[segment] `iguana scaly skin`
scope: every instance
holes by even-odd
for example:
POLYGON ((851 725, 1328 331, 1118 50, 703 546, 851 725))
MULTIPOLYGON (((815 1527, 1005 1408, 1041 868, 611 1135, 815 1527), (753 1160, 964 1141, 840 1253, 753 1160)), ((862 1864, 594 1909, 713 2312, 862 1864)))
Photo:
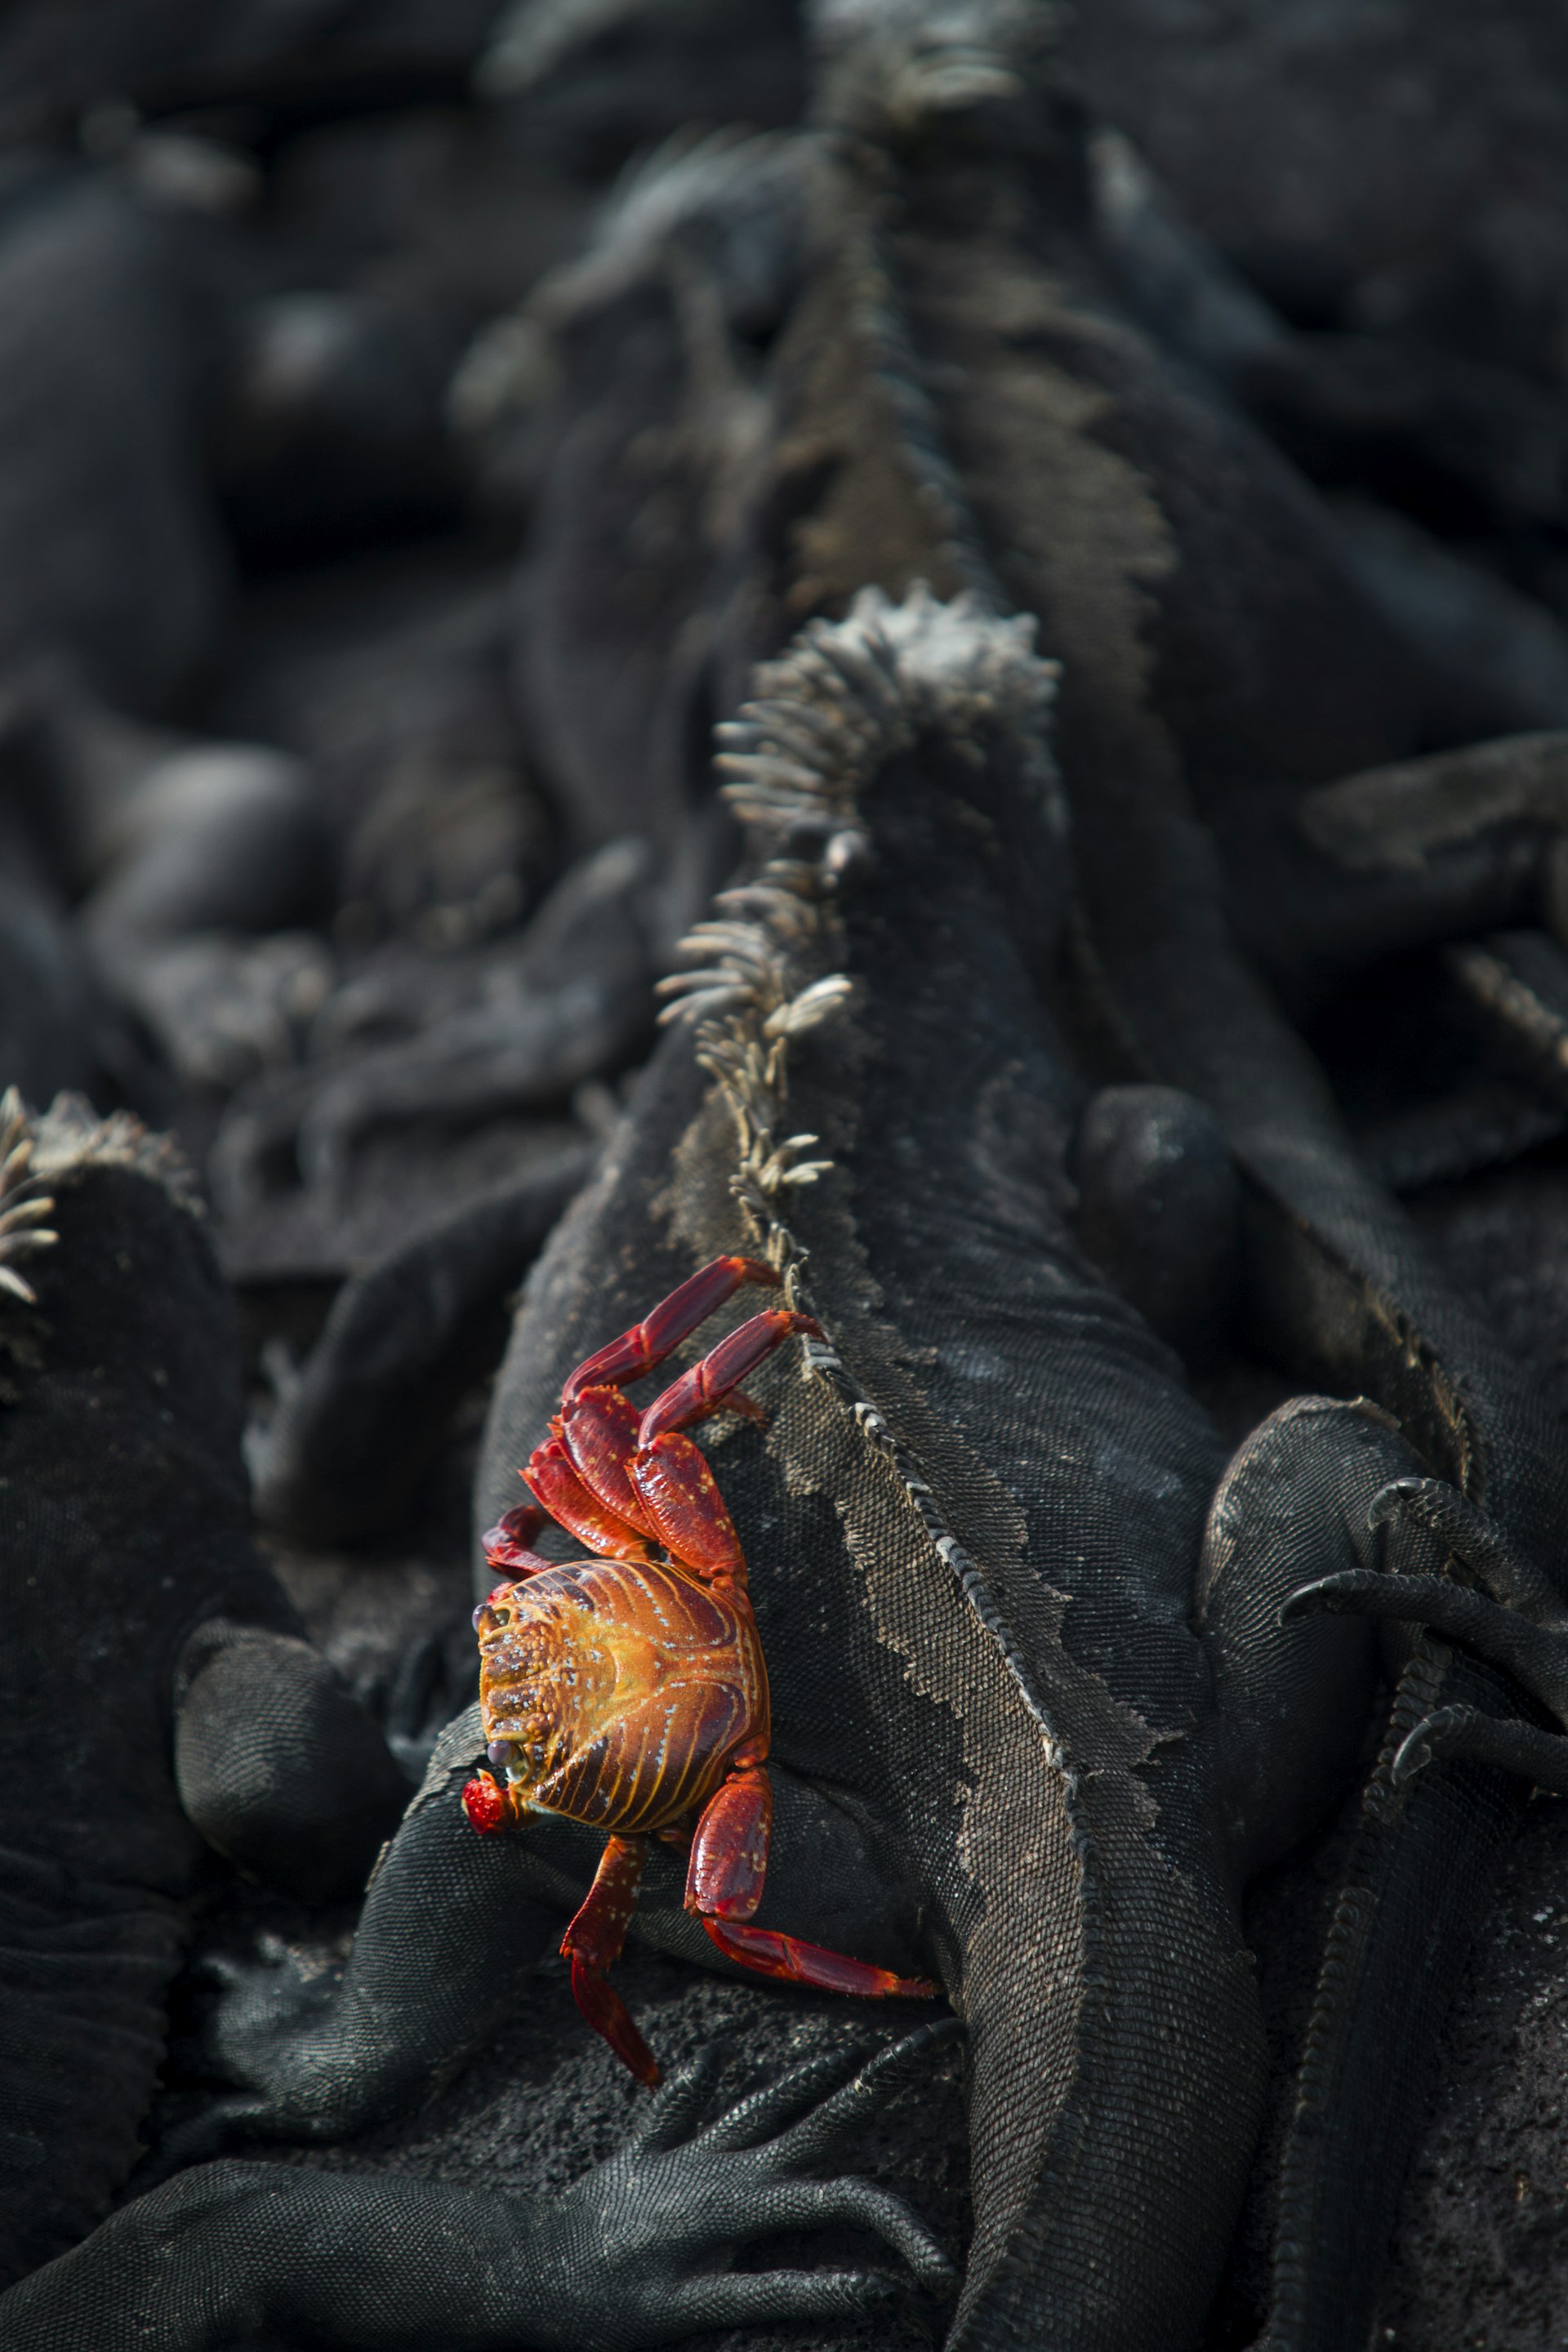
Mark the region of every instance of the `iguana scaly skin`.
MULTIPOLYGON (((1526 1372, 1453 1292, 1349 1148, 1317 1071, 1237 948, 1239 929, 1296 991, 1369 950, 1496 919, 1531 887, 1526 815, 1541 839, 1548 811, 1483 797, 1438 856, 1338 866, 1290 824, 1292 786, 1408 752, 1417 719, 1389 649, 1335 579, 1308 500, 1252 436, 1194 397, 1115 313, 1084 232, 1080 146, 1073 122, 1033 73, 1015 23, 997 62, 1013 74, 1013 93, 902 138, 876 97, 889 65, 857 81, 868 50, 852 27, 841 51, 841 104, 902 152, 887 197, 867 196, 868 253, 881 215, 884 281, 954 495, 949 543, 991 562, 1005 599, 1038 614, 1043 646, 1063 661, 1058 747, 1077 848, 1076 955, 1088 1017, 1121 1072, 1188 1088, 1215 1109, 1246 1185, 1244 1286, 1255 1328, 1297 1374, 1369 1392, 1394 1412, 1429 1469, 1485 1509, 1505 1545, 1553 1578, 1567 1499, 1556 1438, 1526 1372)), ((1270 2352, 1356 2342, 1368 2326, 1397 2189, 1420 2115, 1426 2060, 1453 1973, 1455 1947, 1473 1921, 1493 1845, 1515 1797, 1498 1777, 1460 1766, 1400 1783, 1392 1764, 1402 1738, 1437 1703, 1510 1708, 1489 1670, 1423 1643, 1405 1669, 1324 1964, 1282 2186, 1270 2352)), ((844 585, 884 572, 846 534, 844 585)), ((938 75, 928 34, 920 70, 938 75)))
POLYGON ((67 1100, 33 1120, 13 1092, 0 1106, 0 1604, 5 1630, 0 1752, 5 1823, 0 1853, 0 2276, 8 2281, 68 2246, 100 2219, 130 2170, 163 2047, 165 1997, 188 1933, 188 1906, 211 1844, 278 1884, 313 1897, 353 1890, 398 1813, 406 1786, 373 1726, 305 1641, 292 1608, 252 1547, 238 1440, 244 1405, 234 1315, 171 1150, 122 1114, 101 1124, 67 1100))

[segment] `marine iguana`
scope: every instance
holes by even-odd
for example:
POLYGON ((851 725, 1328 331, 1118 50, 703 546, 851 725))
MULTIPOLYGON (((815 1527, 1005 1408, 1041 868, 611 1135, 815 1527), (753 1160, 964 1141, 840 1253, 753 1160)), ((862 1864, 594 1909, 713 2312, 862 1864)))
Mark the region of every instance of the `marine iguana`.
MULTIPOLYGON (((1005 86, 903 138, 882 97, 892 60, 844 9, 839 112, 900 152, 885 217, 887 266, 933 450, 945 456, 950 539, 968 562, 993 561, 1007 598, 1039 614, 1045 646, 1063 660, 1059 752, 1077 845, 1075 950, 1086 1006, 1125 1076, 1177 1085, 1212 1107, 1243 1180, 1243 1289, 1255 1328, 1296 1374, 1368 1392, 1398 1415, 1425 1475, 1381 1507, 1440 1530, 1470 1573, 1479 1549, 1459 1498, 1485 1504, 1498 1593, 1551 1591, 1566 1500, 1559 1446, 1527 1373, 1434 1268, 1403 1217, 1358 1165, 1317 1071, 1237 951, 1234 932, 1298 998, 1384 942, 1482 926, 1539 888, 1550 796, 1507 789, 1481 798, 1419 864, 1394 854, 1336 871, 1297 826, 1301 785, 1408 752, 1418 715, 1352 597, 1340 597, 1307 501, 1267 451, 1191 393, 1117 317, 1084 236, 1081 134, 1010 25, 991 56, 1005 86)), ((1436 1705, 1462 1709, 1415 1748, 1495 1760, 1511 1743, 1484 1720, 1518 1705, 1484 1665, 1419 1642, 1405 1669, 1324 1962, 1283 2178, 1268 2340, 1271 2352, 1355 2342, 1368 2325, 1394 2200, 1419 2116, 1426 2059, 1453 1972, 1443 1958, 1468 1933, 1510 1795, 1500 1778, 1462 1765, 1411 1780, 1400 1745, 1436 1705)), ((940 94, 942 40, 928 29, 914 63, 940 94)), ((856 578, 854 538, 841 531, 831 550, 856 578)), ((1369 833, 1376 787, 1361 786, 1369 833)))
POLYGON ((928 2294, 951 2288, 947 2263, 902 2200, 866 2180, 805 2177, 871 2116, 888 2088, 944 2031, 924 2027, 858 2068, 835 2052, 795 2068, 701 2126, 714 2068, 700 2059, 669 2084, 614 2157, 557 2193, 526 2204, 514 2194, 374 2172, 307 2174, 275 2164, 228 2161, 200 2167, 124 2206, 88 2241, 0 2296, 0 2342, 24 2352, 69 2352, 89 2342, 107 2352, 134 2352, 153 2329, 170 2352, 204 2352, 301 2330, 315 2342, 501 2351, 524 2344, 545 2352, 630 2352, 699 2330, 780 2319, 827 2325, 896 2308, 907 2292, 894 2276, 855 2268, 727 2273, 736 2250, 770 2236, 847 2222, 894 2247, 928 2294))
MULTIPOLYGON (((1351 1771, 1372 1689, 1368 1643, 1307 1648, 1277 1611, 1321 1561, 1373 1569, 1369 1506, 1420 1459, 1382 1414, 1304 1398, 1267 1421, 1231 1461, 1172 1355, 1084 1258, 1071 1233, 1065 1163, 1085 1096, 1041 1001, 1069 897, 1062 804, 1045 741, 1051 673, 1027 648, 1027 626, 917 595, 897 608, 872 595, 841 625, 807 630, 735 730, 738 798, 758 848, 752 873, 692 941, 706 964, 685 991, 698 1024, 663 1047, 600 1177, 562 1226, 531 1281, 493 1412, 479 1499, 493 1513, 572 1363, 698 1258, 763 1243, 827 1332, 801 1381, 773 1368, 756 1381, 775 1422, 717 1444, 713 1467, 747 1541, 773 1688, 777 1841, 760 1921, 897 1967, 934 1962, 969 2027, 976 2226, 954 2344, 1190 2345, 1201 2326, 1244 2185, 1265 2077, 1256 1990, 1236 1911, 1245 1877, 1297 1836, 1351 1771)), ((342 1982, 311 1993, 276 1968, 240 1977, 216 2022, 216 2049, 242 2088, 205 2133, 337 2140, 405 2103, 500 2016, 537 1945, 537 1897, 580 1890, 597 1842, 544 1819, 523 1838, 472 1841, 457 1799, 483 1739, 472 1711, 454 1724, 376 1877, 342 1982)), ((652 1866, 637 1922, 649 1937, 697 1958, 707 1940, 680 1908, 679 1873, 652 1866)))
POLYGON ((233 1314, 171 1150, 122 1113, 101 1123, 66 1098, 35 1120, 12 1091, 0 1105, 0 1574, 5 1633, 0 1759, 6 1809, 0 1875, 0 2277, 7 2282, 68 2247, 101 2217, 129 2172, 163 2048, 165 1995, 177 1970, 208 1848, 308 1900, 353 1890, 406 1799, 407 1786, 374 1726, 305 1640, 292 1607, 252 1547, 238 1444, 243 1405, 233 1314))
MULTIPOLYGON (((855 2073, 842 2053, 804 2066, 700 2128, 706 2076, 688 2074, 611 2164, 536 2207, 423 2181, 394 2188, 373 2176, 308 2184, 303 2209, 288 2193, 305 2178, 255 2163, 208 2167, 131 2203, 87 2238, 124 2184, 163 2051, 165 1995, 179 1965, 206 1841, 246 1869, 309 1900, 353 1891, 409 1792, 374 1726, 301 1636, 295 1612, 252 1547, 238 1444, 243 1405, 233 1313, 170 1148, 123 1115, 100 1122, 66 1102, 35 1120, 11 1094, 0 1108, 0 1507, 5 1703, 0 1741, 8 1815, 0 1862, 0 2343, 24 2348, 159 2341, 217 2346, 264 2325, 355 2331, 370 2309, 405 2341, 557 2344, 635 2346, 760 2315, 826 2320, 882 2307, 903 2292, 888 2275, 855 2269, 722 2277, 710 2269, 755 2237, 847 2221, 882 2237, 929 2290, 946 2284, 945 2260, 901 2200, 868 2181, 809 2178, 875 2106, 889 2078, 942 2032, 929 2027, 855 2073), (391 2317, 374 2272, 343 2258, 395 2231, 401 2268, 391 2317), (453 2260, 468 2273, 466 2336, 452 2300, 453 2260)), ((528 1921, 510 1901, 508 1926, 527 1941, 528 1921)))

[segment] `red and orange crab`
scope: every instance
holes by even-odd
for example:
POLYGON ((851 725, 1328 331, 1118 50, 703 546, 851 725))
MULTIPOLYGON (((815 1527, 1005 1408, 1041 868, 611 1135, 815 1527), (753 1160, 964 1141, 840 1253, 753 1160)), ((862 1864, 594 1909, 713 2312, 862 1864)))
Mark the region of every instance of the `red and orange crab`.
POLYGON ((565 1381, 560 1412, 521 1475, 537 1502, 510 1510, 484 1540, 489 1565, 513 1572, 474 1612, 482 1659, 480 1692, 489 1757, 505 1780, 483 1771, 465 1785, 462 1802, 476 1831, 500 1832, 530 1811, 550 1812, 609 1832, 592 1887, 562 1941, 579 2009, 643 2084, 658 2084, 660 2071, 605 1974, 622 1951, 650 1835, 681 1843, 694 1822, 684 1902, 721 1953, 766 1975, 850 1994, 931 1998, 937 1989, 750 1923, 763 1895, 771 1820, 769 1688, 742 1549, 709 1465, 685 1428, 724 1408, 764 1418, 738 1385, 786 1337, 820 1330, 809 1316, 769 1308, 740 1326, 638 1414, 622 1386, 656 1368, 742 1282, 778 1287, 778 1276, 761 1261, 725 1255, 691 1276, 637 1325, 588 1358, 565 1381), (557 1565, 528 1549, 548 1517, 585 1543, 595 1557, 557 1565))

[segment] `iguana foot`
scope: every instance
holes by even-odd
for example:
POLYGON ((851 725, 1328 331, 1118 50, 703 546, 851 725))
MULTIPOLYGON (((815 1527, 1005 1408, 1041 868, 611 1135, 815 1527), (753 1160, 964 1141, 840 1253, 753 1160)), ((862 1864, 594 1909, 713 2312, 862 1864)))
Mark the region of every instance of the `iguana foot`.
MULTIPOLYGON (((134 2189, 143 2194, 174 2174, 247 2138, 271 2137, 288 2101, 276 2077, 278 2052, 304 2042, 327 2021, 340 1980, 337 1970, 312 1970, 279 1938, 268 1933, 258 1939, 254 1959, 210 1952, 195 1962, 190 1976, 216 2004, 203 2032, 202 2075, 225 2086, 195 2113, 168 2126, 135 2171, 134 2189)), ((295 2137, 324 2137, 309 2129, 310 2117, 289 2114, 295 2137)))
MULTIPOLYGON (((1501 1669, 1531 1700, 1568 1728, 1568 1612, 1542 1572, 1507 1544, 1495 1524, 1453 1488, 1439 1480, 1413 1478, 1394 1481, 1378 1492, 1368 1514, 1369 1528, 1421 1531, 1475 1583, 1460 1583, 1446 1573, 1352 1571, 1323 1578, 1295 1591, 1280 1610, 1282 1622, 1323 1612, 1363 1613, 1417 1623, 1501 1669)), ((1492 1716, 1468 1706, 1437 1708, 1413 1727, 1392 1766, 1396 1783, 1405 1783, 1438 1755, 1521 1772, 1555 1793, 1568 1793, 1568 1738, 1521 1718, 1492 1716)))
POLYGON ((253 2336, 381 2348, 435 2340, 458 2352, 521 2342, 563 2352, 628 2352, 709 2329, 807 2323, 836 2334, 839 2323, 885 2314, 910 2297, 949 2299, 956 2284, 951 2265, 913 2210, 878 2182, 816 2170, 877 2109, 892 2081, 960 2029, 944 2020, 863 2061, 864 2044, 801 2065, 700 2127, 712 2081, 712 2056, 689 2069, 652 2103, 618 2154, 553 2196, 528 2202, 493 2189, 376 2173, 331 2173, 250 2162, 206 2165, 129 2202, 75 2252, 37 2271, 0 2304, 0 2336, 43 2352, 89 2343, 128 2352, 154 2306, 164 2352, 184 2352, 253 2336), (738 2250, 780 2233, 847 2225, 882 2241, 901 2267, 734 2269, 738 2250))

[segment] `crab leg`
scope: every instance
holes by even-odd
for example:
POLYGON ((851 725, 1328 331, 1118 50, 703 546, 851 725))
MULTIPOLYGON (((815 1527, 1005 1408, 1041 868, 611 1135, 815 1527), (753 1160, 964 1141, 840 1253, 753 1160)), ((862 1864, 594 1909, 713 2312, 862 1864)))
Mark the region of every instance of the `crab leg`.
POLYGON ((799 1331, 821 1339, 821 1327, 811 1316, 776 1307, 762 1311, 740 1326, 661 1393, 642 1414, 638 1431, 638 1450, 645 1450, 664 1432, 679 1430, 702 1420, 731 1402, 739 1384, 785 1338, 799 1331))
POLYGON ((706 1580, 731 1580, 743 1587, 746 1565, 736 1532, 704 1455, 682 1430, 731 1402, 740 1382, 784 1339, 800 1330, 820 1337, 820 1328, 810 1317, 786 1310, 764 1310, 737 1328, 656 1399, 641 1417, 637 1448, 628 1469, 647 1524, 679 1560, 706 1580))
POLYGON ((572 1990, 582 2015, 609 2044, 640 2083, 651 2088, 658 2085, 662 2074, 619 1996, 606 1981, 606 1972, 620 1955, 636 1904, 637 1887, 646 1860, 646 1841, 612 1836, 608 1839, 589 1893, 566 1930, 560 1949, 571 1961, 572 1990))
POLYGON ((563 1403, 570 1404, 586 1387, 620 1386, 655 1369, 709 1316, 745 1281, 776 1289, 780 1276, 763 1262, 738 1255, 716 1258, 672 1292, 642 1321, 586 1359, 567 1380, 563 1391, 563 1403))
POLYGON ((521 1475, 550 1516, 600 1556, 637 1562, 650 1558, 648 1538, 653 1531, 627 1476, 626 1460, 635 1446, 637 1412, 616 1390, 604 1388, 584 1393, 551 1423, 551 1434, 534 1450, 521 1475))
MULTIPOLYGON (((659 1537, 630 1476, 630 1464, 638 1444, 639 1415, 622 1392, 622 1385, 657 1368, 681 1341, 745 1281, 777 1288, 779 1277, 763 1262, 740 1256, 724 1256, 712 1261, 654 1308, 647 1318, 584 1360, 564 1383, 561 1412, 552 1419, 549 1436, 533 1453, 522 1475, 546 1512, 600 1555, 636 1562, 648 1559, 648 1539, 659 1537)), ((736 1410, 756 1413, 749 1400, 737 1399, 736 1410)))
POLYGON ((778 1932, 746 1925, 761 1903, 764 1885, 772 1810, 771 1786, 760 1759, 751 1758, 738 1764, 704 1810, 691 1849, 684 1903, 721 1953, 758 1973, 836 1992, 872 1997, 934 1998, 940 1989, 930 1980, 906 1978, 778 1932))

